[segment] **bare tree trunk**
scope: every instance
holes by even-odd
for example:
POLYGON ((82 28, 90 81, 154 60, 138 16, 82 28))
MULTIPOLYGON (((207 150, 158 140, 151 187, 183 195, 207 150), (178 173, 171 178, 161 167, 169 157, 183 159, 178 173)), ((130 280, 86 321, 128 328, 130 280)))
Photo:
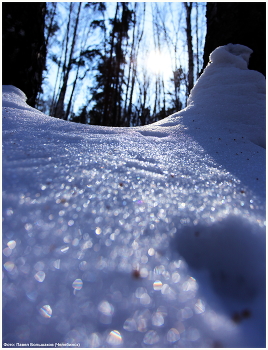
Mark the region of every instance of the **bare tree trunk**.
POLYGON ((48 46, 48 42, 51 35, 52 35, 52 31, 54 18, 56 14, 57 4, 57 2, 52 2, 53 10, 52 15, 51 13, 50 21, 47 32, 47 37, 46 35, 45 41, 46 47, 48 46))
POLYGON ((164 119, 167 115, 166 114, 166 96, 165 89, 165 85, 163 77, 162 76, 162 81, 163 97, 163 117, 164 119))
MULTIPOLYGON (((64 61, 62 64, 62 70, 60 80, 61 82, 64 78, 66 67, 67 57, 69 42, 69 33, 70 29, 71 17, 73 7, 73 3, 71 2, 69 6, 69 13, 67 25, 66 30, 66 34, 65 39, 63 42, 62 48, 62 52, 65 51, 65 52, 64 57, 64 61), (65 50, 64 49, 64 42, 65 44, 65 50)), ((62 111, 60 111, 59 99, 60 93, 60 89, 57 93, 57 100, 55 96, 55 91, 54 91, 51 108, 51 113, 54 117, 61 118, 62 114, 62 111)), ((61 57, 59 64, 59 66, 56 79, 55 88, 56 88, 57 81, 60 67, 60 63, 62 62, 62 58, 61 57)))
POLYGON ((132 42, 131 46, 129 63, 127 80, 125 96, 124 107, 123 113, 124 115, 124 126, 129 126, 130 115, 127 115, 127 105, 129 93, 131 76, 132 74, 132 78, 133 80, 134 58, 134 50, 136 42, 135 41, 136 24, 137 24, 136 18, 136 14, 138 3, 135 3, 134 12, 133 27, 132 42))
POLYGON ((199 64, 199 42, 198 27, 199 29, 198 20, 199 19, 198 12, 198 2, 195 3, 196 9, 196 81, 199 77, 199 73, 200 69, 199 64))
MULTIPOLYGON (((109 120, 110 112, 111 100, 110 93, 111 91, 110 86, 111 82, 112 66, 112 62, 114 49, 115 31, 115 27, 114 25, 112 32, 111 39, 110 54, 108 62, 107 72, 108 76, 107 77, 105 86, 104 91, 105 98, 104 99, 104 106, 103 119, 101 124, 104 125, 108 125, 112 122, 110 121, 109 120)), ((117 2, 115 14, 114 19, 114 23, 116 20, 119 7, 118 2, 117 2)))
MULTIPOLYGON (((159 41, 159 39, 158 34, 159 34, 158 27, 158 22, 157 13, 155 16, 155 9, 157 9, 157 4, 155 4, 153 9, 153 7, 152 6, 153 22, 153 33, 154 47, 156 52, 158 48, 159 49, 159 42, 158 40, 157 42, 157 37, 159 41)), ((155 77, 155 95, 153 111, 153 116, 155 116, 157 112, 157 108, 159 95, 159 85, 160 87, 159 80, 159 74, 160 73, 156 72, 155 77)))
POLYGON ((62 54, 59 61, 57 63, 58 65, 56 77, 54 86, 52 98, 50 107, 50 111, 49 112, 50 116, 53 116, 55 112, 56 102, 57 99, 56 92, 57 85, 60 73, 60 69, 63 55, 65 42, 67 34, 67 32, 62 43, 62 48, 61 50, 62 54))
POLYGON ((72 85, 72 90, 71 95, 69 99, 69 100, 65 114, 65 118, 67 121, 70 112, 72 101, 76 85, 78 77, 80 65, 79 63, 78 66, 75 79, 72 85))
MULTIPOLYGON (((76 41, 77 28, 78 26, 80 13, 81 5, 81 1, 78 6, 78 10, 77 12, 74 30, 73 36, 69 58, 65 73, 63 78, 63 82, 60 93, 55 112, 55 117, 59 118, 66 119, 66 116, 64 112, 64 101, 67 89, 67 85, 69 77, 70 72, 72 67, 72 62, 74 49, 76 41)), ((70 10, 71 12, 71 7, 70 10)))
MULTIPOLYGON (((67 107, 65 115, 65 119, 67 120, 71 110, 72 102, 74 94, 74 93, 78 79, 80 67, 81 67, 82 61, 81 56, 82 58, 82 54, 86 47, 87 39, 89 37, 91 29, 89 25, 86 33, 86 28, 85 27, 82 36, 84 38, 84 42, 81 42, 80 51, 78 58, 78 60, 76 74, 75 78, 72 84, 72 90, 67 107)), ((81 37, 81 32, 80 35, 81 37)))
POLYGON ((186 33, 187 37, 188 55, 188 77, 187 92, 189 96, 191 90, 193 87, 194 76, 193 73, 194 64, 193 59, 193 49, 191 29, 191 18, 192 4, 190 1, 189 3, 185 2, 184 3, 186 11, 186 33))
MULTIPOLYGON (((121 100, 120 102, 121 97, 120 76, 120 69, 123 56, 123 51, 122 47, 123 43, 123 38, 124 32, 123 34, 124 29, 122 25, 121 24, 117 42, 116 62, 115 77, 116 77, 115 82, 115 94, 113 104, 114 102, 113 115, 113 125, 116 126, 120 126, 121 118, 121 100)), ((126 3, 123 2, 121 3, 122 7, 122 21, 123 21, 126 9, 126 3)))
POLYGON ((137 58, 141 41, 144 33, 145 16, 146 12, 146 3, 144 3, 143 12, 143 21, 142 26, 141 33, 137 32, 138 41, 136 45, 135 57, 133 57, 132 67, 132 73, 131 88, 129 100, 128 109, 128 125, 130 125, 131 115, 132 109, 132 105, 134 89, 135 84, 136 80, 137 68, 137 58))

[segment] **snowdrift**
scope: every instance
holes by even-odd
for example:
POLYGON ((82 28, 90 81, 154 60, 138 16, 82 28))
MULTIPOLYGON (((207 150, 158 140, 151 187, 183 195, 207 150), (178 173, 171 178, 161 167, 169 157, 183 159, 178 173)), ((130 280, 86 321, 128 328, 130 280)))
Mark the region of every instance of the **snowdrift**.
POLYGON ((3 86, 3 162, 3 347, 25 346, 100 347, 265 347, 265 79, 260 73, 248 70, 247 65, 251 50, 243 45, 229 45, 217 48, 211 55, 211 61, 191 92, 187 108, 161 121, 144 127, 118 128, 82 125, 51 118, 28 106, 23 92, 12 86, 3 86))

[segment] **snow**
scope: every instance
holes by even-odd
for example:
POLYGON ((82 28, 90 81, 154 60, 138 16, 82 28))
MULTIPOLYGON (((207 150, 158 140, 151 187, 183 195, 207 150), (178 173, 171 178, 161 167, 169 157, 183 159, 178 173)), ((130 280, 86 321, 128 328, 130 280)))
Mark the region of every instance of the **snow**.
POLYGON ((59 343, 63 348, 77 343, 81 347, 265 347, 265 103, 265 78, 258 72, 248 70, 246 66, 251 50, 243 45, 229 45, 217 48, 211 55, 211 61, 191 92, 187 108, 159 122, 142 127, 116 128, 76 124, 49 117, 28 106, 23 92, 12 86, 3 86, 3 117, 2 121, 3 159, 3 347, 32 343, 36 346, 59 343))
POLYGON ((218 65, 216 66, 223 65, 226 69, 226 67, 230 68, 230 66, 235 66, 233 67, 239 68, 243 70, 247 69, 249 62, 250 55, 251 55, 253 51, 249 48, 242 45, 236 44, 237 45, 229 44, 228 45, 219 47, 214 50, 211 54, 210 57, 210 61, 214 63, 214 65, 218 65))

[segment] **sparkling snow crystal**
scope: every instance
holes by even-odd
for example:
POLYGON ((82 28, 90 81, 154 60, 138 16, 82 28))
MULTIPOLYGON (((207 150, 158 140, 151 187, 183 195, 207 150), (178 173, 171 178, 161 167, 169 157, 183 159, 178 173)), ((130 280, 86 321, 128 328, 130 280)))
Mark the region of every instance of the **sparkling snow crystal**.
POLYGON ((211 55, 211 61, 191 92, 187 108, 154 124, 142 127, 116 128, 76 124, 49 117, 28 106, 23 92, 12 86, 3 86, 3 347, 19 344, 59 344, 64 347, 73 344, 82 347, 265 347, 265 79, 259 72, 247 70, 247 65, 251 50, 243 45, 229 45, 217 48, 211 55))

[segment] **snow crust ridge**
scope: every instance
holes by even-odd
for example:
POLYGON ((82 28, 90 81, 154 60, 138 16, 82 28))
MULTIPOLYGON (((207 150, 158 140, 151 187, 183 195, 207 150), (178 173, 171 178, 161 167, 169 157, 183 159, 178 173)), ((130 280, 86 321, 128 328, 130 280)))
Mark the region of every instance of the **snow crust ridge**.
POLYGON ((3 85, 2 88, 2 107, 5 108, 13 108, 31 111, 37 112, 42 113, 30 106, 26 103, 27 98, 24 92, 23 92, 18 88, 14 86, 10 85, 3 85))

